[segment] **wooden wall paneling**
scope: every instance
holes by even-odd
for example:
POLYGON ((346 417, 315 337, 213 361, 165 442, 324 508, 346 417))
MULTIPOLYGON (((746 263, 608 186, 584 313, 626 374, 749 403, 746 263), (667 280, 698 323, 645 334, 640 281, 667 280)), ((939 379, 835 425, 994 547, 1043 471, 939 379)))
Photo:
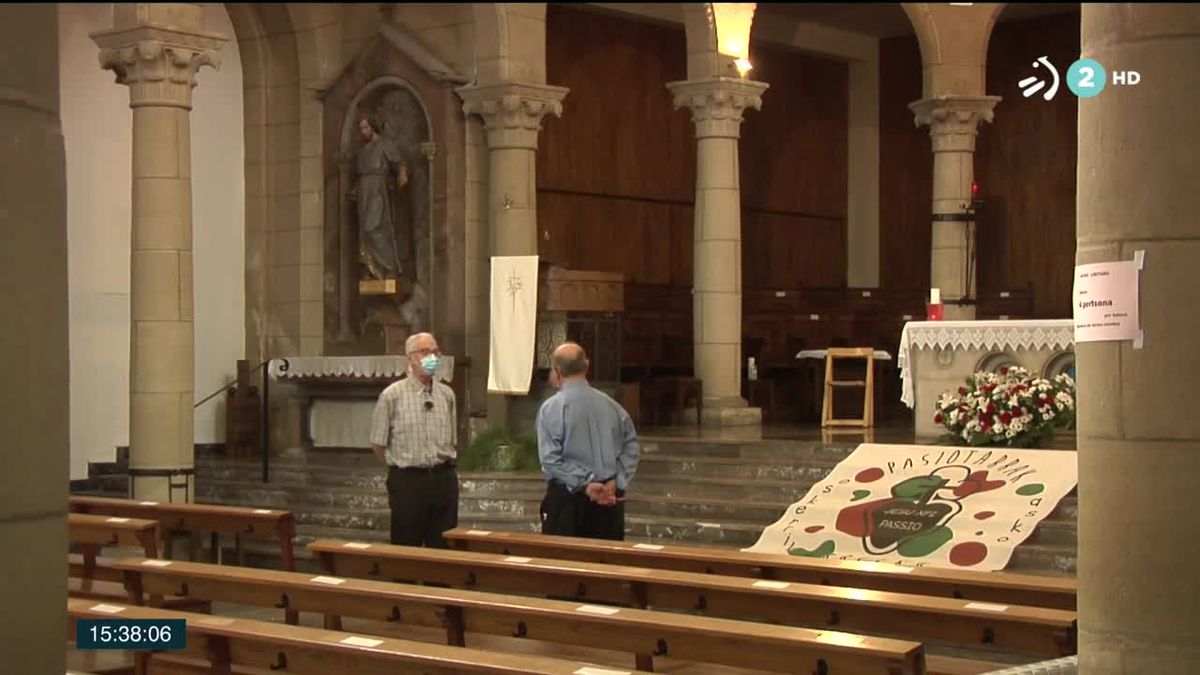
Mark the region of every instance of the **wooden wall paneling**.
MULTIPOLYGON (((1079 16, 1077 12, 999 23, 989 43, 986 90, 1003 98, 996 108, 994 123, 981 125, 974 165, 986 204, 979 217, 977 234, 979 295, 1033 287, 1034 316, 1041 318, 1069 317, 1074 249, 1077 99, 1064 89, 1049 103, 1038 96, 1024 98, 1016 83, 1031 72, 1031 63, 1044 54, 1063 71, 1077 58, 1079 47, 1079 16)), ((915 128, 908 103, 921 98, 921 60, 915 37, 903 36, 880 41, 881 284, 890 290, 925 290, 929 287, 930 199, 932 188, 932 156, 927 128, 915 128)))
POLYGON ((1033 72, 1032 62, 1044 55, 1064 73, 1080 52, 1080 14, 1076 12, 998 24, 988 46, 987 91, 1001 96, 993 123, 982 127, 977 146, 975 173, 987 201, 979 223, 979 290, 982 295, 1033 288, 1033 317, 1038 318, 1070 317, 1075 249, 1075 213, 1078 99, 1063 86, 1050 102, 1038 95, 1023 98, 1017 82, 1033 72))
POLYGON ((883 288, 898 290, 928 289, 929 285, 932 206, 932 149, 927 127, 917 128, 909 104, 922 98, 922 60, 915 36, 902 36, 880 40, 880 279, 883 288))

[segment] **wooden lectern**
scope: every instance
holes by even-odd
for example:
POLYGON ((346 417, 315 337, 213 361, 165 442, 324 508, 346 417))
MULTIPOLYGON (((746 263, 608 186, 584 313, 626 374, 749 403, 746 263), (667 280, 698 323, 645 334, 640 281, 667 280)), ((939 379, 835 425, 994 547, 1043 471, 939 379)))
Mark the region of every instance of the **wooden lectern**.
POLYGON ((610 272, 571 270, 544 262, 539 271, 537 343, 535 351, 535 365, 538 381, 544 381, 551 367, 552 354, 556 347, 566 341, 576 342, 586 350, 590 364, 590 379, 593 385, 614 394, 636 420, 638 407, 636 385, 621 385, 621 314, 624 310, 624 287, 623 274, 610 272))

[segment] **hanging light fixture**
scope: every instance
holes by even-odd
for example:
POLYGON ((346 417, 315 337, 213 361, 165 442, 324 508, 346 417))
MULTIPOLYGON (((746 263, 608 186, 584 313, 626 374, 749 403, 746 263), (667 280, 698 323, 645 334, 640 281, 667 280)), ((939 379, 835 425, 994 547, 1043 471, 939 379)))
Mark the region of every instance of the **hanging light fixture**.
POLYGON ((740 76, 744 78, 752 68, 749 58, 749 43, 751 28, 757 3, 738 3, 709 3, 711 16, 716 29, 719 53, 734 58, 733 62, 740 76))

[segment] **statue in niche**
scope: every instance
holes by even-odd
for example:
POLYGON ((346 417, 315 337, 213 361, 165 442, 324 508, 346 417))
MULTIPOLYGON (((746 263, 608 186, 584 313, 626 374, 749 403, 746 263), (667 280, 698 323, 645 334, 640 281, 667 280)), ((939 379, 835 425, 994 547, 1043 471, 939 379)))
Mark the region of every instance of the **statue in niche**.
POLYGON ((349 196, 356 201, 359 225, 359 258, 366 272, 364 277, 380 280, 399 279, 403 270, 397 246, 397 213, 395 208, 397 200, 392 193, 402 191, 408 184, 409 169, 395 143, 381 135, 379 123, 374 116, 364 115, 358 119, 358 128, 364 143, 355 155, 356 184, 349 196), (396 179, 392 181, 393 169, 396 179))
POLYGON ((349 112, 342 141, 344 167, 348 170, 343 216, 358 222, 344 222, 357 236, 357 252, 353 246, 347 252, 359 287, 357 315, 360 335, 365 335, 373 325, 381 329, 385 346, 390 353, 406 335, 426 329, 424 320, 428 309, 429 255, 417 244, 429 238, 429 160, 421 149, 428 144, 429 131, 423 106, 406 87, 385 85, 371 88, 349 112))

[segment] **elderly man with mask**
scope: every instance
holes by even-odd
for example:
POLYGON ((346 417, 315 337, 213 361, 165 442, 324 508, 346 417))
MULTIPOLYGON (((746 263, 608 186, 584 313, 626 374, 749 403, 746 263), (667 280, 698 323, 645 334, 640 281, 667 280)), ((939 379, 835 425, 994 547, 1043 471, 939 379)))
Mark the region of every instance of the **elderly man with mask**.
POLYGON ((374 454, 388 465, 387 486, 391 519, 391 544, 447 548, 442 533, 457 526, 459 486, 455 469, 457 436, 455 394, 449 386, 435 378, 440 362, 437 342, 430 333, 418 333, 409 337, 405 345, 409 369, 406 377, 388 386, 380 395, 373 414, 370 440, 374 454))
POLYGON ((635 429, 628 413, 611 397, 591 387, 587 380, 588 361, 581 345, 568 342, 555 349, 550 383, 560 390, 541 405, 536 422, 541 467, 548 480, 547 491, 541 505, 542 532, 546 534, 616 540, 624 540, 624 496, 637 468, 640 449, 635 429))

